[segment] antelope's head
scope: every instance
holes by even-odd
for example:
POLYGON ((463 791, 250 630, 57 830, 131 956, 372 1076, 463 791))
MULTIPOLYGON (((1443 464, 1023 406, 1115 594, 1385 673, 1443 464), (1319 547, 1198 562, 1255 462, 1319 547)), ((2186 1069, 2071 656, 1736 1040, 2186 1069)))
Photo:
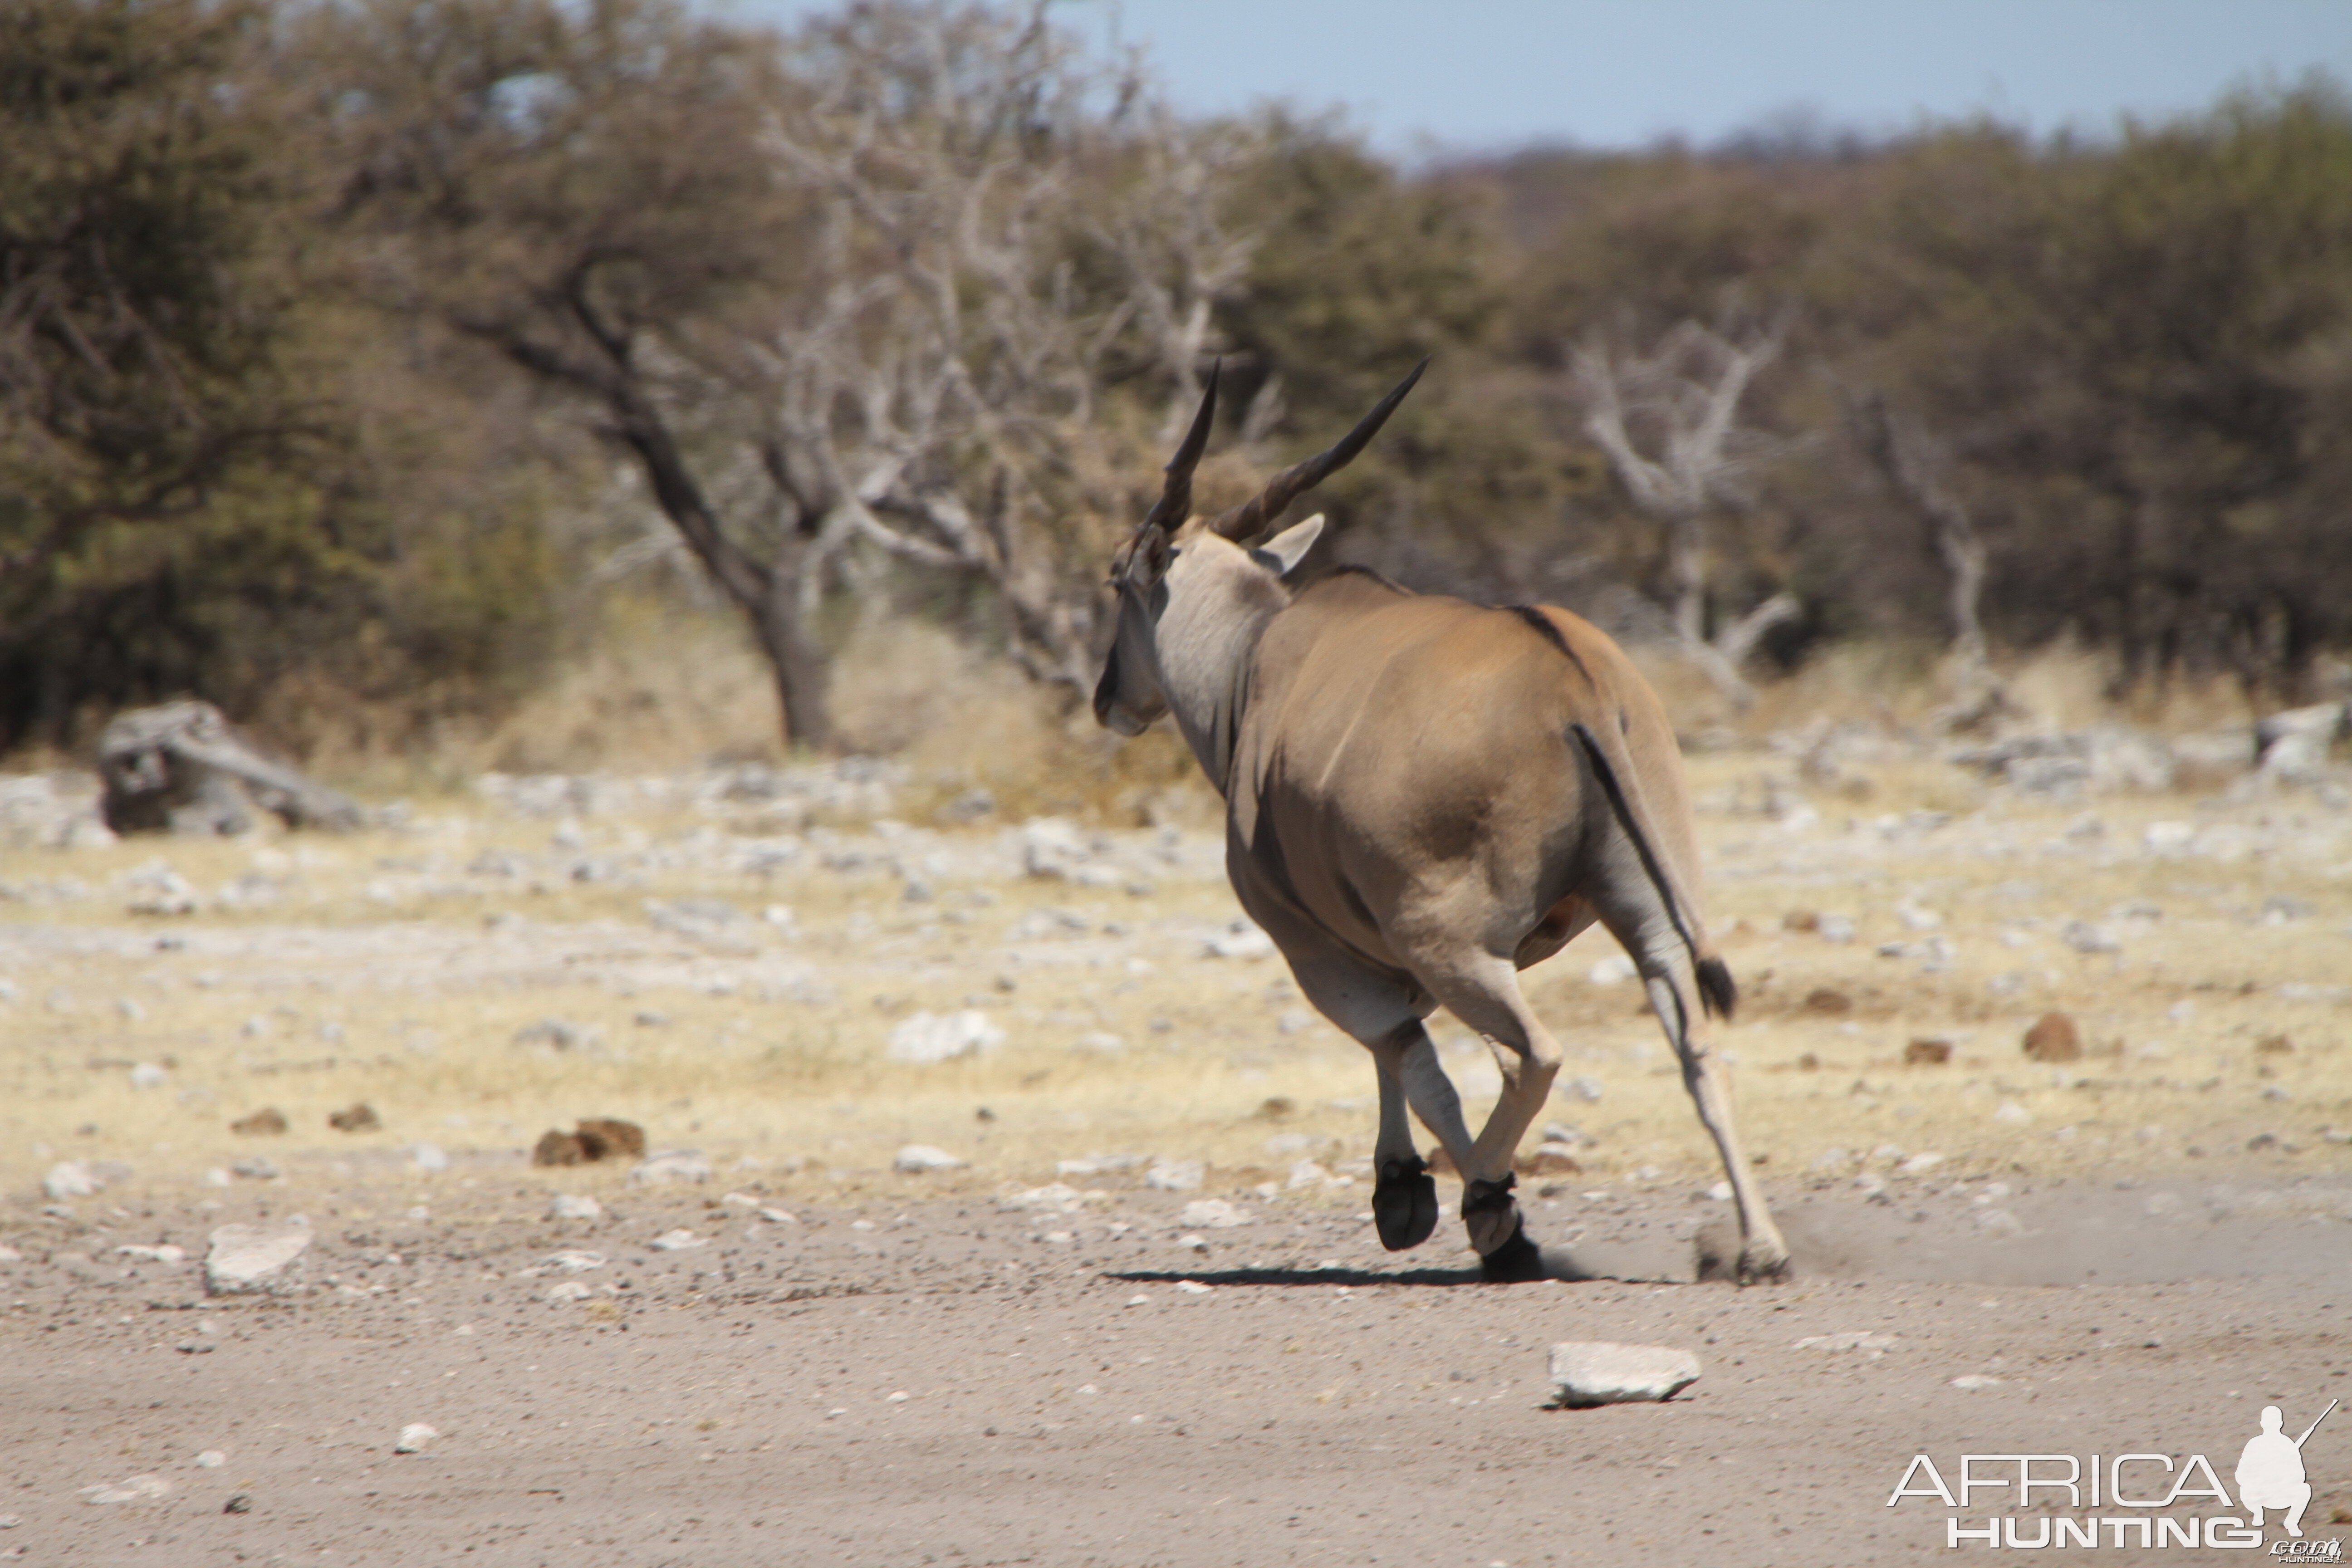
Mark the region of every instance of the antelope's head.
POLYGON ((1250 542, 1293 501, 1358 455, 1416 383, 1428 363, 1425 359, 1336 446, 1275 476, 1258 497, 1210 519, 1190 514, 1192 476, 1204 450, 1215 409, 1218 376, 1214 369, 1190 430, 1164 471, 1163 493, 1112 562, 1109 583, 1118 597, 1116 636, 1093 701, 1098 722, 1122 735, 1136 735, 1170 710, 1171 696, 1182 706, 1186 687, 1229 669, 1236 644, 1253 640, 1265 619, 1288 601, 1282 579, 1297 567, 1321 531, 1325 519, 1319 513, 1258 543, 1250 542))

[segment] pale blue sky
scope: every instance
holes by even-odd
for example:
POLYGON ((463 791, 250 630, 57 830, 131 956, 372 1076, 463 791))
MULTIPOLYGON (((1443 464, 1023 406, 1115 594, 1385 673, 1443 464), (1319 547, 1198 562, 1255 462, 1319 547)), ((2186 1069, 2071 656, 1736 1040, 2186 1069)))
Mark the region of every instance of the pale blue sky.
MULTIPOLYGON (((1669 134, 1705 143, 1795 111, 1835 129, 1878 134, 1981 111, 2046 132, 2066 126, 2105 134, 2127 113, 2154 118, 2205 106, 2228 88, 2266 79, 2291 81, 2318 67, 2352 84, 2352 0, 1643 0, 1640 4, 1564 0, 1061 0, 1063 24, 1093 36, 1144 43, 1180 109, 1223 112, 1280 98, 1309 110, 1339 109, 1390 154, 1498 150, 1542 141, 1604 149, 1640 145, 1669 134)), ((824 7, 807 0, 709 0, 731 15, 783 22, 824 7)))

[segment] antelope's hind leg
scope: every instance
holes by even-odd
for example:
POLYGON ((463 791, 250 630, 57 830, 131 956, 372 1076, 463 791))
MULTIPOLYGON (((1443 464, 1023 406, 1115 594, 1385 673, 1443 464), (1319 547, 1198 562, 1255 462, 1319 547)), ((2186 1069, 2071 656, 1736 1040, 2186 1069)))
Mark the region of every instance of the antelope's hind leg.
POLYGON ((1492 1281, 1526 1281, 1548 1277, 1538 1248, 1528 1235, 1517 1199, 1511 1161, 1521 1139, 1545 1104, 1561 1060, 1560 1048, 1524 1001, 1511 957, 1483 952, 1450 964, 1432 963, 1423 972, 1425 983, 1456 1016, 1488 1041, 1504 1079, 1503 1092, 1462 1166, 1465 1184, 1461 1214, 1473 1247, 1480 1254, 1484 1277, 1492 1281))
POLYGON ((1655 1016, 1679 1061, 1684 1082, 1702 1124, 1714 1142, 1734 1194, 1744 1238, 1738 1273, 1742 1284, 1779 1279, 1788 1272, 1790 1255, 1741 1146, 1735 1122, 1728 1084, 1713 1041, 1708 1014, 1717 1008, 1728 1015, 1732 982, 1718 958, 1705 961, 1711 967, 1703 974, 1661 903, 1641 896, 1642 884, 1635 884, 1635 893, 1604 908, 1604 920, 1636 963, 1655 1016))

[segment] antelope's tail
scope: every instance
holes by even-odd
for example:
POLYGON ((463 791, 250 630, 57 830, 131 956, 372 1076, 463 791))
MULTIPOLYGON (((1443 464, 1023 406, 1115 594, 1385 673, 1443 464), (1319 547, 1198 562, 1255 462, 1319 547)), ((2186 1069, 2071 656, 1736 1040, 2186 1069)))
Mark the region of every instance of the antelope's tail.
POLYGON ((1737 987, 1728 967, 1707 939, 1697 906, 1670 864, 1661 857, 1647 825, 1650 818, 1621 735, 1604 723, 1599 729, 1580 721, 1570 727, 1603 791, 1614 817, 1634 848, 1639 860, 1692 961, 1702 1005, 1709 1015, 1729 1020, 1738 1004, 1737 987), (1614 754, 1604 735, 1616 742, 1614 754))

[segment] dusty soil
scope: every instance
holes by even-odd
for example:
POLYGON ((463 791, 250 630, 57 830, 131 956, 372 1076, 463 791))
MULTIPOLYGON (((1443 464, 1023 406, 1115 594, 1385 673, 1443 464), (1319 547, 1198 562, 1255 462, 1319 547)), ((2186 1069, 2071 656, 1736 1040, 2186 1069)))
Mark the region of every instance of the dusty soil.
MULTIPOLYGON (((1580 1169, 1526 1183, 1531 1226, 1606 1279, 1508 1287, 1477 1284, 1454 1224, 1415 1254, 1381 1253, 1365 1215, 1371 1082, 1360 1053, 1317 1022, 1232 920, 1212 833, 903 826, 892 799, 643 788, 617 805, 575 785, 485 793, 349 840, 117 845, 42 817, 0 855, 0 1557, 78 1563, 1871 1563, 1941 1556, 1948 1516, 2034 1525, 2054 1510, 1886 1500, 1919 1452, 1956 1480, 1961 1453, 2207 1455, 2224 1483, 2265 1402, 2296 1432, 2352 1382, 2344 1327, 2352 1300, 2352 814, 2308 797, 2023 802, 1949 774, 1881 773, 1868 808, 1808 808, 1753 758, 1696 765, 1716 918, 1749 1000, 1730 1031, 1746 1130, 1799 1256, 1797 1278, 1766 1289, 1691 1282, 1699 1237, 1722 1221, 1702 1140, 1633 994, 1589 941, 1529 980, 1572 1052, 1555 1113, 1580 1169), (1668 1405, 1550 1409, 1545 1349, 1570 1337, 1668 1343, 1696 1352, 1706 1375, 1668 1405), (532 1169, 538 1134, 604 1113, 709 1157, 707 1184, 633 1185, 625 1164, 532 1169), (300 1214, 316 1240, 274 1294, 206 1297, 198 1263, 216 1226, 300 1214), (890 1061, 886 1042, 916 1013, 984 1012, 1006 1043, 931 1067, 890 1061), (2023 1058, 2024 1027, 2053 1006, 2078 1018, 2086 1055, 2057 1065, 2023 1058), (1197 1189, 1147 1186, 1145 1156, 1204 1163, 1197 1189), (891 1169, 914 1141, 968 1162, 928 1175, 891 1169), (554 1193, 598 1197, 601 1219, 546 1219, 554 1193), (56 1199, 41 1184, 64 1163, 104 1186, 56 1199), (381 1125, 346 1134, 325 1115, 362 1100, 381 1125), (409 1423, 437 1429, 418 1453, 393 1452, 409 1423), (1948 1046, 1941 1063, 1905 1065, 1916 1038, 1948 1046), (290 1131, 232 1131, 268 1107, 290 1131)), ((2311 1537, 2352 1536, 2352 1419, 2339 1411, 2308 1444, 2311 1537)), ((1494 1069, 1454 1026, 1446 1058, 1475 1108, 1494 1069)))
MULTIPOLYGON (((1913 1454, 2030 1453, 2208 1452, 2223 1471, 2269 1400, 2298 1426, 2348 1384, 2343 1322, 2352 1289, 2341 1225, 2304 1215, 2352 1199, 2339 1182, 2294 1188, 2294 1201, 2222 1214, 2186 1184, 2120 1194, 2061 1182, 2016 1195, 2030 1252, 1965 1240, 1965 1199, 1895 1209, 1835 1192, 1790 1203, 1788 1223, 1817 1265, 1787 1287, 1594 1283, 1486 1287, 1454 1258, 1391 1259, 1349 1215, 1262 1220, 1181 1243, 1178 1194, 1126 1191, 1066 1217, 1007 1211, 986 1200, 799 1206, 787 1225, 684 1198, 619 1203, 602 1223, 317 1220, 307 1294, 207 1300, 186 1266, 117 1266, 93 1231, 14 1271, 0 1389, 9 1429, 8 1544, 34 1563, 1883 1563, 1940 1556, 1946 1512, 1933 1502, 1884 1506, 1913 1454), (1545 1346, 1561 1337, 1675 1343, 1698 1352, 1706 1374, 1669 1405, 1546 1409, 1545 1346), (160 1500, 91 1505, 81 1489, 141 1473, 172 1483, 160 1500), (534 1268, 557 1249, 597 1250, 609 1261, 575 1276, 534 1268), (422 1454, 394 1455, 394 1436, 413 1421, 439 1431, 422 1454), (599 1282, 586 1301, 545 1300, 550 1278, 599 1282), (658 1253, 645 1239, 683 1226, 707 1244, 658 1253), (1839 1350, 1798 1342, 1855 1333, 1886 1338, 1839 1350), (2145 1200, 2159 1191, 2187 1201, 2157 1218, 2145 1200)), ((1686 1203, 1553 1199, 1548 1220, 1577 1213, 1612 1237, 1676 1224, 1686 1203)), ((2352 1437, 2312 1442, 2313 1536, 2352 1509, 2352 1437)), ((217 1215, 155 1213, 138 1228, 197 1240, 217 1215)))

